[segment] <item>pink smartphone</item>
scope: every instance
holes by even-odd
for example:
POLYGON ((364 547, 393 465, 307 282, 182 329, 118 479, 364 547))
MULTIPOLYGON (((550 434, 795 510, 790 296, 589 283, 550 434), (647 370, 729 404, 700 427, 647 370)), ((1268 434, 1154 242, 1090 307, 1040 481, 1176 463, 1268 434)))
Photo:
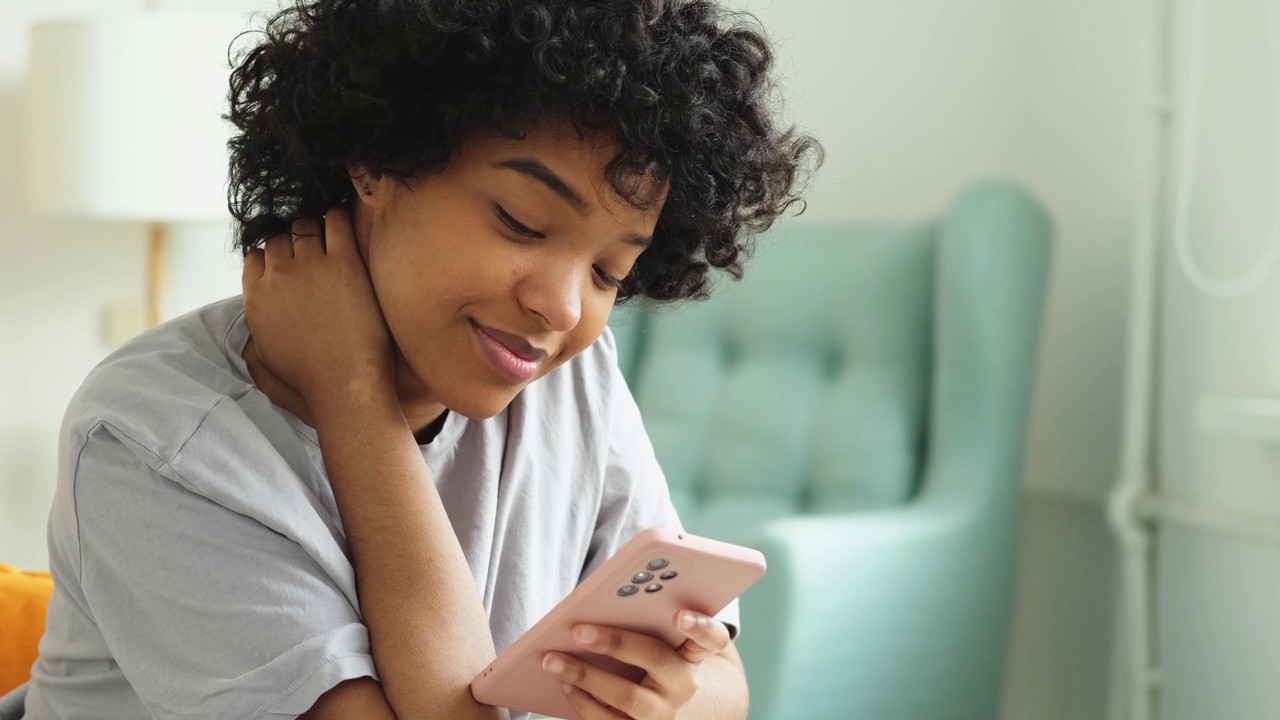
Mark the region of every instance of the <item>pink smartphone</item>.
POLYGON ((646 675, 642 669, 603 655, 585 651, 573 641, 569 633, 576 623, 588 623, 631 630, 660 638, 675 649, 688 639, 673 626, 677 611, 688 609, 713 617, 754 583, 766 572, 765 558, 760 551, 659 526, 638 533, 546 615, 505 650, 470 683, 473 696, 480 703, 570 720, 580 720, 565 699, 560 680, 541 669, 542 655, 552 650, 571 655, 637 683, 646 675))

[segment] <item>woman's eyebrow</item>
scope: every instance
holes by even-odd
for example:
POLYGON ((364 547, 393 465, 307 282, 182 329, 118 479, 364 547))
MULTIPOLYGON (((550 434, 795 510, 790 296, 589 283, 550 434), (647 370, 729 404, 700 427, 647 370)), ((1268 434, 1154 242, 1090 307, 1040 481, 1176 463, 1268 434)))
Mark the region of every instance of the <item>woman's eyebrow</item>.
POLYGON ((589 205, 577 191, 567 182, 552 170, 540 161, 534 158, 516 158, 492 164, 494 167, 510 169, 520 173, 530 178, 541 182, 571 205, 582 215, 587 215, 589 211, 589 205))
MULTIPOLYGON (((568 202, 582 215, 588 215, 589 206, 580 194, 565 180, 539 160, 535 158, 516 158, 491 164, 495 167, 513 170, 525 176, 543 183, 559 196, 568 202)), ((644 249, 652 243, 652 236, 631 235, 622 240, 627 243, 644 249)))

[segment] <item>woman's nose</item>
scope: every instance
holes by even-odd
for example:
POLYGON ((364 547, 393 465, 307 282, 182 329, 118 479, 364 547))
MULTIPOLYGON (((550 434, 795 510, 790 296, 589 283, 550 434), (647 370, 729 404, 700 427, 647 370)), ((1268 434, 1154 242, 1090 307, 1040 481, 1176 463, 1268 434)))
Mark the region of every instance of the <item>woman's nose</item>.
POLYGON ((519 300, 526 310, 539 317, 545 329, 558 332, 567 332, 575 328, 581 319, 582 309, 582 291, 580 285, 581 280, 571 271, 562 271, 538 273, 525 279, 519 287, 519 300))

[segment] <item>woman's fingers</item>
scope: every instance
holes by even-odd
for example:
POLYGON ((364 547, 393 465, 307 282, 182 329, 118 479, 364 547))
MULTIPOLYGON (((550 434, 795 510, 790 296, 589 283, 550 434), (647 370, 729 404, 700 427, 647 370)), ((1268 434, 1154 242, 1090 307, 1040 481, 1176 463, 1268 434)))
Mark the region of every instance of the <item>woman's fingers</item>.
POLYGON ((247 294, 251 285, 261 279, 265 269, 265 254, 261 248, 252 250, 245 256, 242 272, 242 292, 247 294))
POLYGON ((350 213, 343 206, 336 206, 329 209, 324 218, 324 233, 327 252, 335 255, 360 258, 356 245, 350 213))
POLYGON ((689 610, 685 610, 676 614, 674 621, 675 628, 690 638, 676 650, 689 662, 701 663, 706 657, 719 654, 725 650, 730 642, 728 627, 722 622, 713 617, 704 615, 689 610), (686 627, 681 621, 687 618, 690 624, 686 627))
POLYGON ((264 244, 266 259, 266 264, 268 269, 293 257, 292 238, 292 234, 279 234, 266 240, 264 244))
POLYGON ((319 221, 313 218, 301 218, 293 221, 291 225, 292 247, 292 252, 295 257, 301 257, 325 254, 325 242, 323 230, 319 221))

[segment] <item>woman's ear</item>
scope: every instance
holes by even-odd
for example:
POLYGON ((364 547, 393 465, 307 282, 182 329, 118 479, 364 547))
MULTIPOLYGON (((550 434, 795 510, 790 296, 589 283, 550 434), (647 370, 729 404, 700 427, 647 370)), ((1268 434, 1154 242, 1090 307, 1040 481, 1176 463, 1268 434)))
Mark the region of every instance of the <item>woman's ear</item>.
POLYGON ((380 207, 388 203, 392 195, 394 181, 389 176, 373 174, 367 167, 361 165, 351 165, 349 169, 349 175, 359 202, 370 207, 380 207))
POLYGON ((364 166, 354 165, 349 167, 349 176, 356 194, 349 204, 350 218, 358 249, 367 267, 369 262, 369 243, 375 217, 389 204, 394 183, 386 175, 375 175, 364 166))

